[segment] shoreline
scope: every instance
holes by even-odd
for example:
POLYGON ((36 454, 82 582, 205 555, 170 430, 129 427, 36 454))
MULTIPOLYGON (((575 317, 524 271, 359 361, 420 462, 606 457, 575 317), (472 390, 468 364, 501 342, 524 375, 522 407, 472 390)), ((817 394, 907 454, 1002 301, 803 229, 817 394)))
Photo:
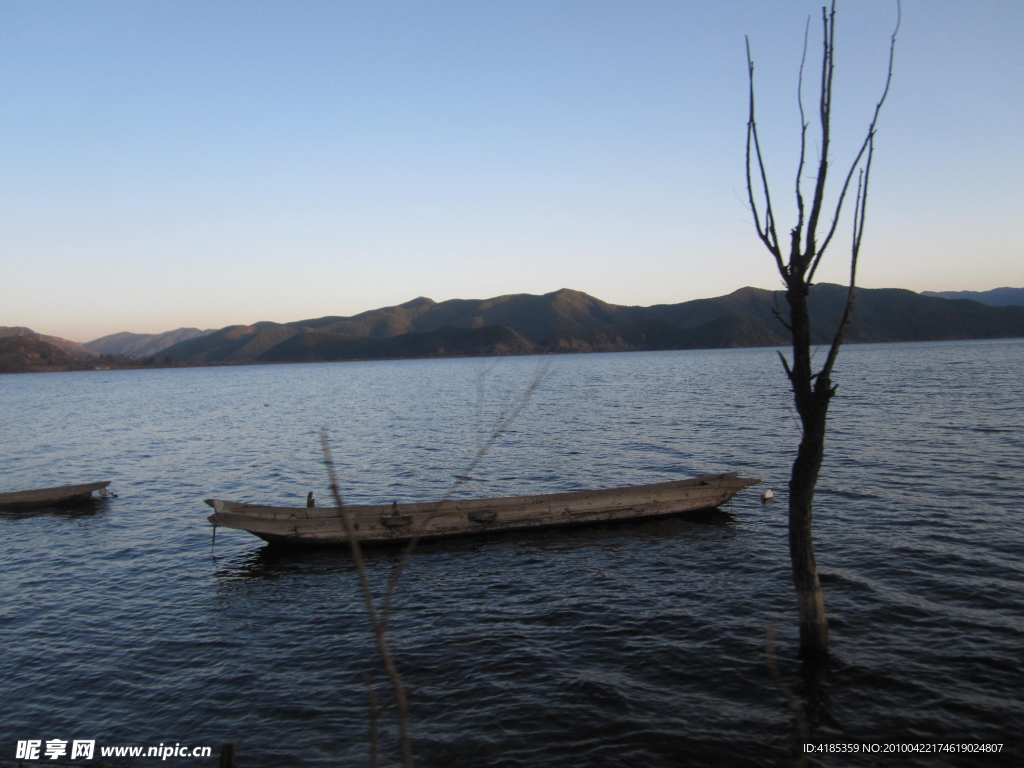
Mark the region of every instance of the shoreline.
MULTIPOLYGON (((737 345, 716 347, 686 347, 655 349, 624 348, 620 349, 574 349, 521 352, 469 354, 444 354, 409 357, 379 357, 324 359, 315 360, 204 362, 181 361, 161 362, 148 364, 142 361, 135 364, 118 364, 90 367, 85 360, 81 366, 42 366, 20 370, 0 371, 0 375, 14 375, 47 373, 102 372, 118 370, 142 370, 285 365, 427 360, 516 357, 627 353, 642 352, 698 351, 746 349, 789 349, 790 345, 737 345)), ((1007 341, 1024 338, 1024 336, 999 336, 993 337, 887 341, 845 341, 843 346, 865 346, 887 344, 938 343, 988 341, 1007 341)), ((828 347, 826 343, 811 346, 828 347)))

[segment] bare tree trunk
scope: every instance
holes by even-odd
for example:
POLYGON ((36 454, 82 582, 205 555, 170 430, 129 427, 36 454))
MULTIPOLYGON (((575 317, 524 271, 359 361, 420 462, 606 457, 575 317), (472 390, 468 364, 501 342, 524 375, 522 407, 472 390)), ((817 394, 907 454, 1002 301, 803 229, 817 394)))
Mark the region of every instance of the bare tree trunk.
POLYGON ((790 374, 797 410, 802 422, 803 434, 793 466, 789 488, 789 544, 795 590, 797 595, 801 649, 806 654, 815 655, 828 654, 828 628, 823 594, 817 572, 812 529, 814 494, 824 456, 827 411, 831 395, 831 387, 822 395, 811 385, 813 374, 810 353, 811 326, 807 302, 809 288, 802 280, 795 283, 787 292, 790 314, 794 361, 790 374))
POLYGON ((801 649, 806 653, 817 654, 828 653, 828 628, 823 594, 818 577, 812 534, 813 504, 815 489, 824 454, 825 419, 827 402, 821 407, 815 405, 815 413, 803 418, 804 432, 793 467, 789 488, 789 542, 794 584, 797 593, 801 649))

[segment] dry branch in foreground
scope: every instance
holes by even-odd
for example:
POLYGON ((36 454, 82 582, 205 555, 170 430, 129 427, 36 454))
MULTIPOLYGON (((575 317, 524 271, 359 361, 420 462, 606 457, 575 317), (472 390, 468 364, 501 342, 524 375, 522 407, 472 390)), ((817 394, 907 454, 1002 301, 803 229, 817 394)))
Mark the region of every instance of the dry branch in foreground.
MULTIPOLYGON (((397 667, 387 639, 387 631, 397 586, 420 540, 420 535, 413 538, 404 548, 401 558, 387 584, 382 607, 378 612, 377 602, 370 584, 361 547, 350 514, 344 506, 330 447, 329 432, 326 426, 321 430, 320 439, 324 464, 327 471, 332 495, 341 514, 376 647, 393 692, 393 703, 381 705, 368 675, 364 678, 368 689, 370 725, 370 766, 376 768, 379 758, 378 731, 379 715, 393 704, 397 711, 399 738, 403 768, 412 768, 413 760, 408 722, 409 692, 397 667)), ((459 473, 438 504, 448 501, 455 491, 470 477, 472 472, 501 437, 519 417, 547 374, 551 363, 546 361, 539 365, 533 381, 520 398, 515 408, 501 418, 487 440, 482 442, 466 469, 459 473)), ((420 524, 419 534, 423 533, 431 518, 427 516, 420 524)))

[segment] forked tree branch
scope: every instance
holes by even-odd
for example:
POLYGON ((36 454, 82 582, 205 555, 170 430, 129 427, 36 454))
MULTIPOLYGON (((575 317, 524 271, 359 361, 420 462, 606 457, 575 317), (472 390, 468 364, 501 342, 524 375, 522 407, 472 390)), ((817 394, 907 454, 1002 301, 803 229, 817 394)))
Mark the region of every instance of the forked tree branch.
MULTIPOLYGON (((354 527, 351 513, 344 507, 338 485, 336 473, 330 448, 328 429, 324 427, 320 434, 322 454, 329 479, 331 492, 340 513, 352 554, 365 604, 379 654, 393 688, 399 720, 399 734, 404 768, 412 768, 413 762, 410 740, 408 730, 408 702, 401 676, 396 666, 387 641, 385 624, 379 619, 362 552, 354 527)), ((373 716, 371 712, 371 723, 374 730, 373 716)), ((375 745, 371 746, 375 753, 375 745)))
MULTIPOLYGON (((408 693, 387 642, 387 633, 394 595, 397 585, 413 554, 425 527, 436 514, 426 516, 421 522, 416 536, 409 541, 388 583, 380 614, 369 581, 361 548, 350 510, 344 507, 330 448, 328 429, 325 425, 320 434, 323 459, 328 475, 332 495, 340 513, 352 554, 365 604, 379 654, 394 692, 393 703, 398 713, 400 741, 403 767, 412 768, 413 760, 408 729, 408 693)), ((549 361, 539 364, 535 377, 514 409, 502 418, 487 440, 481 444, 467 468, 458 475, 438 504, 448 501, 456 490, 470 477, 472 472, 501 436, 507 431, 520 415, 546 376, 550 366, 549 361)), ((367 680, 370 711, 370 766, 376 766, 378 761, 378 720, 381 713, 390 708, 391 704, 379 705, 371 683, 367 680)))
MULTIPOLYGON (((897 21, 891 37, 887 75, 883 92, 876 106, 864 140, 846 176, 836 205, 835 214, 828 232, 812 263, 807 279, 808 283, 812 282, 814 274, 837 228, 843 203, 854 173, 867 150, 868 157, 865 167, 865 179, 864 196, 867 191, 866 183, 870 170, 873 139, 881 109, 888 95, 892 79, 896 39, 901 23, 901 3, 897 0, 897 21)), ((861 221, 860 229, 862 230, 864 213, 863 205, 860 211, 861 221)), ((856 245, 859 251, 859 239, 856 245)), ((856 222, 853 228, 858 229, 856 222)))
MULTIPOLYGON (((485 442, 479 447, 473 458, 462 473, 456 476, 454 481, 436 505, 438 507, 451 498, 454 493, 471 475, 480 462, 487 454, 498 440, 519 417, 546 376, 550 368, 550 360, 539 364, 533 380, 524 392, 515 408, 502 419, 485 442)), ((440 513, 436 511, 425 516, 420 520, 417 535, 410 539, 403 552, 402 556, 389 581, 385 595, 382 613, 385 628, 390 618, 391 608, 396 588, 418 544, 426 526, 440 513)))
MULTIPOLYGON (((892 77, 896 37, 901 23, 901 7, 897 1, 897 22, 890 40, 890 49, 886 83, 881 97, 877 103, 867 135, 844 185, 843 196, 849 183, 849 178, 866 149, 867 155, 864 167, 859 172, 852 231, 850 274, 849 288, 843 315, 832 341, 826 361, 819 373, 818 385, 831 387, 830 378, 840 347, 844 340, 851 319, 855 296, 855 282, 859 255, 865 224, 870 175, 873 158, 874 144, 874 136, 880 111, 889 91, 892 77)), ((839 215, 839 208, 842 204, 841 198, 837 206, 836 217, 822 250, 828 243, 835 231, 839 215)), ((820 260, 820 254, 816 259, 809 276, 809 281, 820 260)))

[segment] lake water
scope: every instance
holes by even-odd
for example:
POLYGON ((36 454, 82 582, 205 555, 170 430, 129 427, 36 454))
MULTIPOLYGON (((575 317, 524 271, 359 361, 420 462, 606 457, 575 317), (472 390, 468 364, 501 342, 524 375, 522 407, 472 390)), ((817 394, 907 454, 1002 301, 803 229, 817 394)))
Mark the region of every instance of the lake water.
MULTIPOLYGON (((786 484, 800 429, 774 349, 760 349, 71 373, 0 376, 0 491, 109 479, 119 496, 83 513, 6 514, 0 518, 2 565, 0 766, 14 765, 16 740, 95 739, 98 745, 237 745, 240 767, 366 765, 366 672, 387 695, 347 550, 279 550, 244 532, 219 530, 213 547, 205 497, 301 506, 308 490, 329 501, 317 434, 328 424, 347 503, 430 500, 441 496, 545 363, 551 366, 523 413, 457 492, 463 497, 529 494, 655 482, 732 469, 765 480, 716 514, 578 530, 545 531, 422 545, 398 590, 390 640, 413 694, 410 720, 418 766, 612 766, 793 765, 794 731, 786 700, 765 664, 765 628, 777 621, 777 657, 785 686, 821 701, 813 740, 865 743, 1002 742, 1001 755, 825 755, 811 765, 1020 765, 1024 751, 1024 340, 849 346, 843 349, 815 520, 818 559, 832 628, 833 659, 813 676, 796 658, 796 622, 786 537, 786 484), (765 486, 777 494, 772 507, 758 501, 765 486)), ((379 549, 367 554, 370 577, 381 590, 399 554, 379 549)), ((393 716, 384 715, 383 764, 397 763, 393 716)), ((168 765, 212 766, 210 759, 168 758, 168 765)), ((155 765, 159 760, 105 758, 113 765, 155 765)))

